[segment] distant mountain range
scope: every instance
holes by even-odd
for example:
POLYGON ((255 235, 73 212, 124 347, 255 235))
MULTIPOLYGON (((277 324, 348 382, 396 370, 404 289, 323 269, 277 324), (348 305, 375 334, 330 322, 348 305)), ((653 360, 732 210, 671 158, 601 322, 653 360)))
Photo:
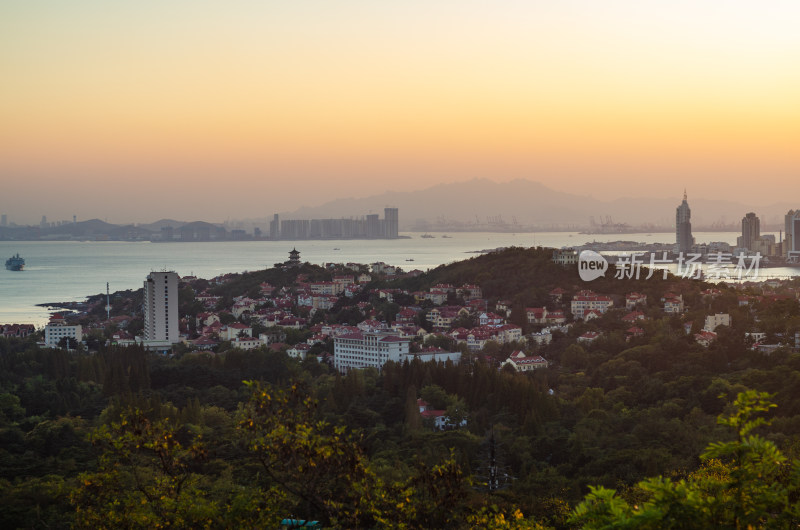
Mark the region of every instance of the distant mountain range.
MULTIPOLYGON (((682 192, 674 198, 623 198, 605 201, 586 196, 555 191, 538 182, 520 179, 499 184, 482 178, 465 182, 436 185, 423 190, 385 193, 364 198, 342 198, 314 207, 305 207, 292 211, 279 213, 282 219, 358 218, 373 213, 383 216, 383 207, 399 207, 400 231, 470 231, 493 230, 504 231, 547 230, 641 231, 652 232, 673 230, 675 212, 682 199, 682 192)), ((257 226, 267 235, 268 227, 263 217, 259 220, 237 220, 232 223, 214 224, 201 221, 188 222, 167 219, 145 224, 116 225, 97 219, 46 227, 30 226, 0 227, 0 239, 58 239, 75 238, 129 240, 162 239, 162 229, 193 230, 205 238, 218 239, 235 236, 235 232, 224 236, 225 230, 246 230, 249 238, 257 226)), ((693 198, 689 195, 693 230, 740 231, 742 216, 752 211, 759 215, 763 232, 782 229, 785 212, 800 206, 791 202, 777 203, 760 207, 736 202, 693 198)))
MULTIPOLYGON (((541 229, 554 228, 588 228, 593 218, 596 226, 607 223, 667 229, 674 226, 676 208, 681 203, 683 190, 676 190, 676 198, 622 198, 611 201, 603 201, 587 196, 555 191, 538 182, 520 179, 499 184, 482 178, 465 182, 436 185, 423 190, 403 192, 388 192, 370 197, 338 199, 316 207, 305 207, 289 212, 281 213, 282 218, 298 219, 356 217, 372 213, 382 214, 384 207, 399 207, 401 230, 447 228, 447 226, 481 228, 499 224, 516 225, 541 229)), ((742 216, 754 210, 762 219, 762 225, 782 225, 785 212, 799 206, 788 202, 759 207, 736 202, 693 198, 689 195, 693 226, 720 229, 728 228, 739 230, 742 216)))

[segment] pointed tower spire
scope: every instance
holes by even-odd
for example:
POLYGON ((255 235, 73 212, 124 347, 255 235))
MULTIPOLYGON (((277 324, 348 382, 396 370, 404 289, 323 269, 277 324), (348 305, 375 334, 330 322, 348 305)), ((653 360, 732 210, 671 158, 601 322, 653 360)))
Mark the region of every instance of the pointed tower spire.
POLYGON ((684 191, 683 200, 686 201, 687 201, 687 192, 685 187, 684 191))

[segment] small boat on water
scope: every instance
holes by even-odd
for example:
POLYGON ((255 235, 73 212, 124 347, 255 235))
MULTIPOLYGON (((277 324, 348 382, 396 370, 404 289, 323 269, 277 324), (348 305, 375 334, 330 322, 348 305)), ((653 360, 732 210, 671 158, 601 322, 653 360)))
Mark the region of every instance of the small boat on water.
POLYGON ((24 269, 25 261, 18 253, 10 258, 5 262, 5 266, 7 270, 16 271, 20 271, 24 269))
POLYGON ((404 261, 411 262, 416 261, 413 259, 415 258, 409 258, 404 261))
POLYGON ((422 238, 433 238, 436 237, 432 235, 427 233, 420 236, 422 238))

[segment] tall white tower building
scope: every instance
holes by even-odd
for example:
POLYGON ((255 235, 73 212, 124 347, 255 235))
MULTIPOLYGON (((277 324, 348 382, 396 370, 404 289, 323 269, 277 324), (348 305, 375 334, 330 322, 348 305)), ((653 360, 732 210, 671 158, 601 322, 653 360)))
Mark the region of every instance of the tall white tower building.
POLYGON ((676 210, 676 250, 683 253, 691 251, 694 241, 691 230, 691 211, 688 204, 686 191, 684 191, 683 200, 681 204, 676 210))
POLYGON ((175 343, 179 341, 178 310, 178 273, 171 272, 151 272, 144 283, 144 341, 160 341, 175 343))

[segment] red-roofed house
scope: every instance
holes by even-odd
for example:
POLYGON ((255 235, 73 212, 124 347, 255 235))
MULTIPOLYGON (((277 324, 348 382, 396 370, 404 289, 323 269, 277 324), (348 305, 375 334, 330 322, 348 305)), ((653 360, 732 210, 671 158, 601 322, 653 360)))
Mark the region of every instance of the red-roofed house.
POLYGON ((218 342, 210 338, 206 337, 201 337, 194 340, 190 341, 191 345, 198 350, 204 351, 208 351, 214 348, 218 345, 218 342))
POLYGON ((702 330, 700 332, 694 335, 695 341, 702 346, 707 347, 717 338, 717 334, 714 332, 702 330))
POLYGON ((601 333, 596 331, 590 331, 581 335, 577 340, 579 342, 586 343, 590 343, 600 337, 601 333))
POLYGON ((610 297, 603 295, 599 295, 589 290, 580 292, 574 296, 571 302, 571 312, 576 319, 583 319, 587 311, 595 310, 600 313, 604 313, 613 306, 613 302, 610 297))
POLYGON ((221 329, 221 335, 225 340, 232 341, 236 338, 243 334, 248 337, 252 337, 252 328, 238 322, 234 322, 225 327, 221 329))
POLYGON ((643 294, 635 292, 633 292, 626 295, 626 309, 630 311, 634 309, 638 305, 646 305, 647 300, 647 296, 643 294))
POLYGON ((250 350, 258 348, 264 345, 260 340, 249 336, 247 337, 237 337, 231 341, 231 346, 238 349, 245 350, 250 350))
POLYGON ((587 322, 596 318, 599 318, 602 314, 601 312, 595 309, 591 309, 584 312, 584 316, 583 317, 586 322, 587 320, 587 322))
POLYGON ((664 306, 664 313, 684 313, 684 304, 682 295, 676 295, 673 293, 666 293, 662 299, 664 306))
POLYGON ((564 289, 557 287, 549 292, 549 297, 555 302, 561 302, 566 292, 564 289))
POLYGON ((548 324, 562 324, 566 322, 566 316, 563 310, 552 310, 554 311, 549 311, 547 315, 546 320, 548 324))
POLYGON ((408 307, 402 309, 397 313, 396 318, 397 322, 402 323, 414 323, 416 318, 416 311, 408 307))
POLYGON ((531 307, 526 309, 527 319, 528 323, 533 324, 543 324, 547 323, 546 317, 547 319, 548 312, 545 307, 531 307))
POLYGON ((622 317, 623 322, 632 323, 639 320, 643 320, 646 318, 645 314, 639 311, 633 311, 622 317))
POLYGON ((478 321, 481 326, 492 325, 502 325, 504 322, 504 318, 497 314, 491 312, 487 313, 481 313, 478 318, 478 321))
POLYGON ((506 316, 510 315, 512 307, 512 302, 508 300, 498 300, 495 306, 495 311, 500 314, 506 315, 506 316))
POLYGON ((447 428, 453 428, 467 426, 467 420, 465 419, 461 421, 460 425, 456 426, 451 424, 450 418, 446 415, 446 411, 442 410, 433 410, 431 406, 422 399, 418 399, 417 404, 422 418, 425 423, 429 423, 435 430, 443 430, 447 428))
POLYGON ((311 347, 308 343, 299 343, 291 348, 287 349, 286 353, 291 357, 295 358, 299 358, 305 360, 309 351, 311 347))
POLYGON ((456 295, 463 297, 464 301, 467 302, 473 300, 482 298, 482 291, 480 287, 476 285, 466 284, 456 289, 456 295))
POLYGON ((530 371, 541 368, 546 368, 549 364, 547 360, 540 356, 527 356, 523 351, 515 351, 500 366, 511 365, 516 371, 521 372, 530 371))
POLYGON ((635 337, 639 337, 644 335, 644 331, 642 328, 636 327, 635 326, 630 328, 625 332, 626 341, 628 341, 635 337))

